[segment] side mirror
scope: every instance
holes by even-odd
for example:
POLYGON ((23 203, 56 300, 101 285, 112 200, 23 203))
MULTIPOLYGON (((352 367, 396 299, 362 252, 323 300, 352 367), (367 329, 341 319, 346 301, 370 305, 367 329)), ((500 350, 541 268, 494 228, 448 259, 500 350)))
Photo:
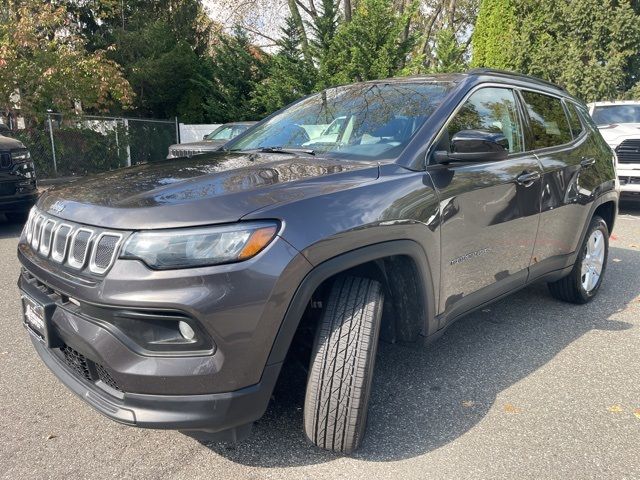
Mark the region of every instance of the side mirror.
POLYGON ((204 141, 207 140, 207 135, 204 135, 202 140, 204 141))
POLYGON ((483 131, 481 130, 464 130, 455 134, 451 140, 451 153, 444 151, 438 151, 434 152, 434 158, 437 163, 462 162, 484 162, 504 160, 509 156, 509 146, 507 138, 501 133, 483 131))

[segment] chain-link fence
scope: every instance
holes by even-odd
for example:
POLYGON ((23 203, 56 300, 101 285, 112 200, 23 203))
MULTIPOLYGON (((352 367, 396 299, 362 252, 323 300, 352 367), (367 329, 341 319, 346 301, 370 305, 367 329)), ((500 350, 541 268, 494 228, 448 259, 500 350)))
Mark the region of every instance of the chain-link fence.
POLYGON ((176 121, 94 116, 64 116, 60 114, 50 113, 42 120, 25 121, 23 125, 13 124, 12 136, 22 141, 29 149, 37 169, 38 179, 81 176, 145 162, 165 160, 170 145, 179 141, 176 121))

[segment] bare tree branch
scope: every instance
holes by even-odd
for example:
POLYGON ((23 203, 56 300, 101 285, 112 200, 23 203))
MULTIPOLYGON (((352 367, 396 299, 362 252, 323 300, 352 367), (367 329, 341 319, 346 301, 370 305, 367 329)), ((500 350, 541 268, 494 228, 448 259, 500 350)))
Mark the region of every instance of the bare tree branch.
POLYGON ((428 25, 426 31, 426 33, 422 49, 423 54, 428 54, 428 48, 434 26, 442 10, 442 4, 439 4, 431 17, 428 25))
POLYGON ((305 5, 299 0, 294 0, 298 7, 302 8, 307 14, 313 18, 317 18, 317 11, 314 13, 310 8, 305 5))
POLYGON ((316 18, 318 17, 318 13, 315 5, 314 0, 308 0, 309 2, 309 9, 313 12, 314 18, 316 18))
POLYGON ((275 45, 277 44, 277 40, 272 37, 265 34, 264 33, 254 29, 251 27, 244 25, 243 28, 249 32, 259 36, 268 40, 274 44, 275 45))

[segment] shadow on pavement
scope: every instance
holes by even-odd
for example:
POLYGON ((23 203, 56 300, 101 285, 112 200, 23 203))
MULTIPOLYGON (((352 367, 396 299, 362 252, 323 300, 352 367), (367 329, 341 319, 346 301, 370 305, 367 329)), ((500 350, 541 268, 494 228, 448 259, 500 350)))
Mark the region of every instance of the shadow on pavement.
MULTIPOLYGON (((609 319, 640 294, 640 283, 627 281, 635 277, 640 266, 640 254, 629 249, 611 248, 610 259, 617 259, 608 265, 607 276, 598 297, 588 305, 577 306, 556 301, 549 296, 545 285, 534 285, 481 311, 469 315, 454 324, 440 340, 429 347, 417 345, 381 345, 378 355, 366 437, 363 446, 353 457, 374 461, 400 460, 417 456, 436 449, 458 438, 481 421, 492 407, 499 393, 539 369, 570 344, 592 330, 621 331, 631 328, 631 324, 609 319)), ((208 444, 208 448, 233 461, 250 466, 271 467, 299 466, 330 461, 338 456, 315 448, 306 442, 302 429, 302 410, 305 383, 304 372, 284 371, 272 401, 264 417, 256 423, 249 439, 237 445, 208 444)))

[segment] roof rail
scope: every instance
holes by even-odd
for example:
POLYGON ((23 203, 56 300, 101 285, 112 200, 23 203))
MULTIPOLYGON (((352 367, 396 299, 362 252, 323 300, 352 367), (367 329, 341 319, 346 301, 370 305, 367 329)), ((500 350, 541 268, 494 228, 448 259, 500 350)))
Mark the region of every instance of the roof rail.
POLYGON ((497 69, 487 68, 477 68, 470 70, 466 73, 473 74, 487 74, 498 75, 502 76, 509 77, 521 78, 536 82, 553 87, 566 92, 565 88, 552 82, 533 76, 520 73, 497 69))

